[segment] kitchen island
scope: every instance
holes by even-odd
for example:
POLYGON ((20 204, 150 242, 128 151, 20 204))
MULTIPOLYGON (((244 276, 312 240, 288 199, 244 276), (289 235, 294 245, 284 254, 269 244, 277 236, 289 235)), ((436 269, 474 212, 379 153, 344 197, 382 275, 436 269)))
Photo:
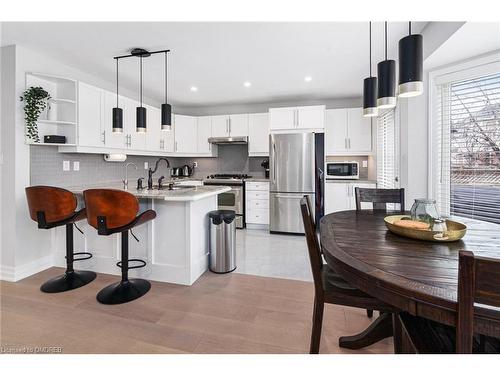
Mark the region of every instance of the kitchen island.
MULTIPOLYGON (((137 258, 146 261, 146 267, 129 271, 131 277, 136 277, 152 280, 187 285, 194 283, 208 268, 208 212, 217 209, 217 195, 231 189, 226 186, 175 186, 173 190, 124 189, 122 183, 103 183, 65 187, 76 194, 82 204, 82 192, 87 189, 102 188, 125 190, 138 197, 141 212, 148 209, 156 210, 157 216, 153 221, 133 229, 132 233, 138 238, 137 242, 133 236, 129 236, 129 248, 130 258, 137 258)), ((99 236, 96 230, 88 225, 85 220, 76 224, 83 230, 84 236, 75 230, 75 252, 87 251, 93 254, 93 258, 75 263, 75 268, 110 274, 119 275, 121 270, 115 265, 120 259, 120 235, 99 236)), ((65 240, 64 229, 58 228, 55 233, 55 246, 57 253, 55 257, 58 266, 64 267, 65 240)))

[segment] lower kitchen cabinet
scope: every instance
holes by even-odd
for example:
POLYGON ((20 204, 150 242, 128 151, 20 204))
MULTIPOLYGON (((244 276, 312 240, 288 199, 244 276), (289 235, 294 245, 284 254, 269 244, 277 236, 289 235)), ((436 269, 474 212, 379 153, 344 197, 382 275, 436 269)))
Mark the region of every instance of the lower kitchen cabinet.
MULTIPOLYGON (((376 184, 369 182, 342 182, 331 180, 325 182, 325 214, 347 210, 352 210, 356 209, 355 196, 355 187, 368 188, 376 188, 376 184)), ((372 205, 369 203, 362 203, 362 209, 371 209, 372 205)))
POLYGON ((261 226, 265 226, 269 225, 269 182, 265 181, 247 181, 245 184, 246 205, 245 206, 245 218, 247 227, 249 223, 251 228, 252 225, 261 226))

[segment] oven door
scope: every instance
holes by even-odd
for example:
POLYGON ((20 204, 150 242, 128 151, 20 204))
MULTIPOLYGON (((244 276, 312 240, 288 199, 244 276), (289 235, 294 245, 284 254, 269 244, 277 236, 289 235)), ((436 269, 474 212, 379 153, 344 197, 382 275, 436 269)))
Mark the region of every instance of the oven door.
POLYGON ((218 209, 232 210, 236 212, 236 228, 243 228, 243 197, 242 186, 230 186, 231 190, 227 192, 222 193, 218 195, 218 209))

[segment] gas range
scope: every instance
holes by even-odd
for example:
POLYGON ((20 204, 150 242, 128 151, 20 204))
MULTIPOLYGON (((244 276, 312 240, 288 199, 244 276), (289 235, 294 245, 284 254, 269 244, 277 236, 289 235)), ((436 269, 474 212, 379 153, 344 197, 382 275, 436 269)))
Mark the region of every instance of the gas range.
POLYGON ((252 177, 246 174, 213 174, 208 176, 204 182, 206 184, 223 184, 242 185, 245 178, 246 179, 250 178, 252 177))

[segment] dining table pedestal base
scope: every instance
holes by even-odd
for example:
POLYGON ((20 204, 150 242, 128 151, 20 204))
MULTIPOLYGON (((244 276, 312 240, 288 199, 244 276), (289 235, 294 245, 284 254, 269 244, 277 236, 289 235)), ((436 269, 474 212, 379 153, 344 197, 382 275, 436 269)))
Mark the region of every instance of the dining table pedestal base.
POLYGON ((368 326, 365 330, 358 334, 351 336, 343 336, 339 338, 339 345, 340 347, 354 350, 364 348, 393 335, 393 322, 392 313, 387 313, 380 313, 379 317, 368 326))

